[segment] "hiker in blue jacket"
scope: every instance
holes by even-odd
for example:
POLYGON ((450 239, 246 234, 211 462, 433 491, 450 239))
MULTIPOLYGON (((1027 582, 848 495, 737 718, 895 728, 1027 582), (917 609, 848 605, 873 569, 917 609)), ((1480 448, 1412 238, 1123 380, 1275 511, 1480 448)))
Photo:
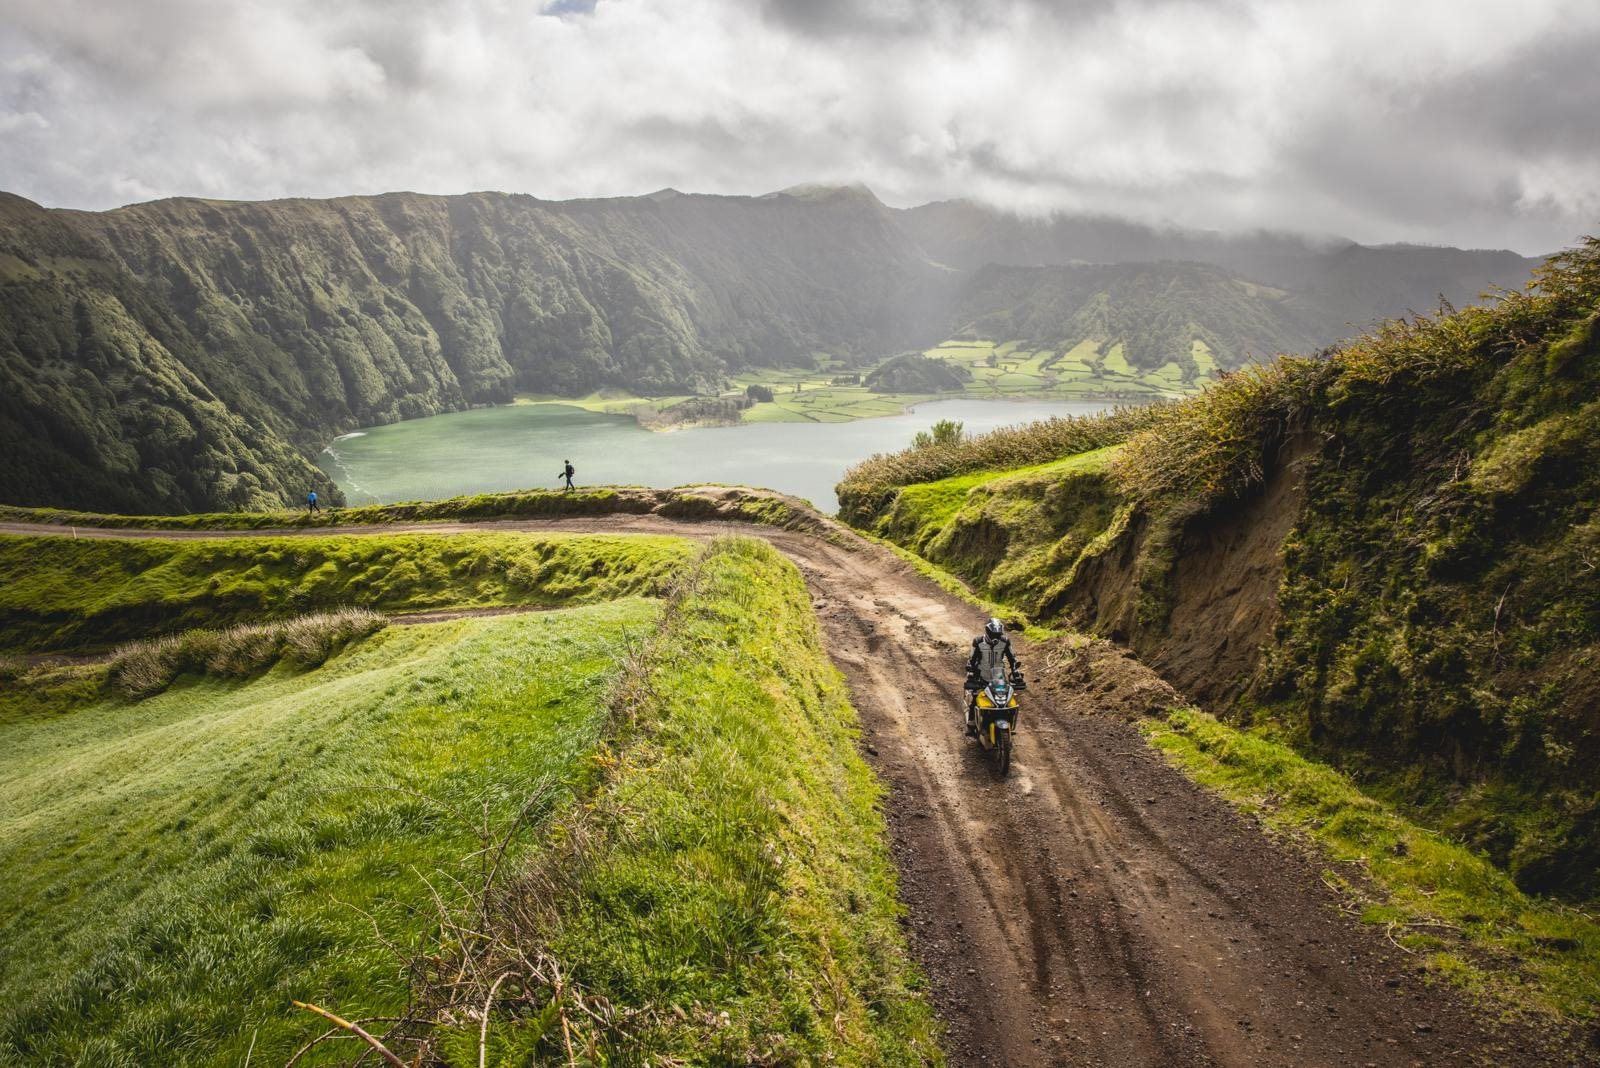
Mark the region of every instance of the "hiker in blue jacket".
POLYGON ((321 510, 318 501, 318 495, 314 489, 308 491, 306 500, 307 502, 308 515, 312 513, 319 513, 321 510))

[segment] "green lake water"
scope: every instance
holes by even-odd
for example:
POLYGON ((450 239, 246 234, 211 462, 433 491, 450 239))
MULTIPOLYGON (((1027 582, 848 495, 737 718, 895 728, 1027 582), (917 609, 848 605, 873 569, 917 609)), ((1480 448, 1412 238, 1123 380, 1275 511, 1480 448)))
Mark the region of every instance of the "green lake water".
POLYGON ((519 404, 439 415, 357 431, 333 441, 319 457, 320 466, 340 485, 352 505, 557 486, 563 459, 572 459, 578 484, 625 484, 666 487, 695 483, 724 483, 768 487, 806 499, 829 513, 838 508, 833 488, 847 467, 875 453, 904 449, 916 433, 943 418, 961 421, 969 434, 1057 415, 1088 415, 1111 408, 1111 402, 989 401, 963 399, 923 403, 907 414, 842 423, 765 423, 653 433, 642 428, 631 417, 603 414, 561 404, 519 404))

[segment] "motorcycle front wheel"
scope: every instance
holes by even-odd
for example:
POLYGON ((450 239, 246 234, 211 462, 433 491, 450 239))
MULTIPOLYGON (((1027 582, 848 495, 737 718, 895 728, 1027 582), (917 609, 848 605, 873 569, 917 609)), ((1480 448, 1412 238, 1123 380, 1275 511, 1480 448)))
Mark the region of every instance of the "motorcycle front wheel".
POLYGON ((1011 763, 1012 747, 1012 730, 1008 728, 997 732, 996 745, 996 754, 998 773, 1003 776, 1007 774, 1011 763))

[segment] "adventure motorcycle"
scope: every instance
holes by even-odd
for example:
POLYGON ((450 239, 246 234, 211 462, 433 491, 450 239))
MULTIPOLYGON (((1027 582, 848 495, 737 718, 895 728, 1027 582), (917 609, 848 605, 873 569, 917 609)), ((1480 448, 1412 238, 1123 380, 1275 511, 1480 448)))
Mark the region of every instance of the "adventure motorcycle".
POLYGON ((1027 688, 1018 664, 1008 680, 1004 675, 987 682, 976 676, 969 676, 965 689, 970 695, 967 715, 969 727, 983 750, 993 755, 1000 775, 1005 775, 1009 770, 1014 735, 1021 714, 1017 694, 1027 688))

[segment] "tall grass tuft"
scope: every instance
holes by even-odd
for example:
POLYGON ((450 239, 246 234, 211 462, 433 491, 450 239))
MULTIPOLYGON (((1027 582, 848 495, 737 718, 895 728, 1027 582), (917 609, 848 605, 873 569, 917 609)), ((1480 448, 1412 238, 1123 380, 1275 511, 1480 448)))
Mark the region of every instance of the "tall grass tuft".
POLYGON ((349 643, 386 627, 386 617, 364 609, 350 608, 264 624, 238 625, 220 630, 195 630, 121 646, 114 655, 107 674, 110 684, 130 699, 141 699, 162 691, 181 674, 192 673, 224 677, 245 677, 284 661, 306 668, 318 666, 349 643))
POLYGON ((1282 357, 1270 364, 1251 366, 1222 376, 1194 397, 1151 410, 1148 425, 1132 436, 1112 463, 1111 471, 1119 489, 1129 498, 1146 504, 1161 499, 1182 499, 1203 504, 1242 493, 1263 479, 1266 454, 1286 436, 1314 399, 1331 366, 1327 361, 1298 357, 1282 357))
POLYGON ((866 524, 886 507, 899 487, 935 481, 967 473, 989 470, 999 471, 1036 465, 1122 442, 1162 418, 1166 405, 1122 407, 1101 415, 1057 417, 1021 426, 1007 427, 972 437, 946 433, 896 453, 878 454, 848 469, 838 488, 841 518, 853 523, 866 524))

